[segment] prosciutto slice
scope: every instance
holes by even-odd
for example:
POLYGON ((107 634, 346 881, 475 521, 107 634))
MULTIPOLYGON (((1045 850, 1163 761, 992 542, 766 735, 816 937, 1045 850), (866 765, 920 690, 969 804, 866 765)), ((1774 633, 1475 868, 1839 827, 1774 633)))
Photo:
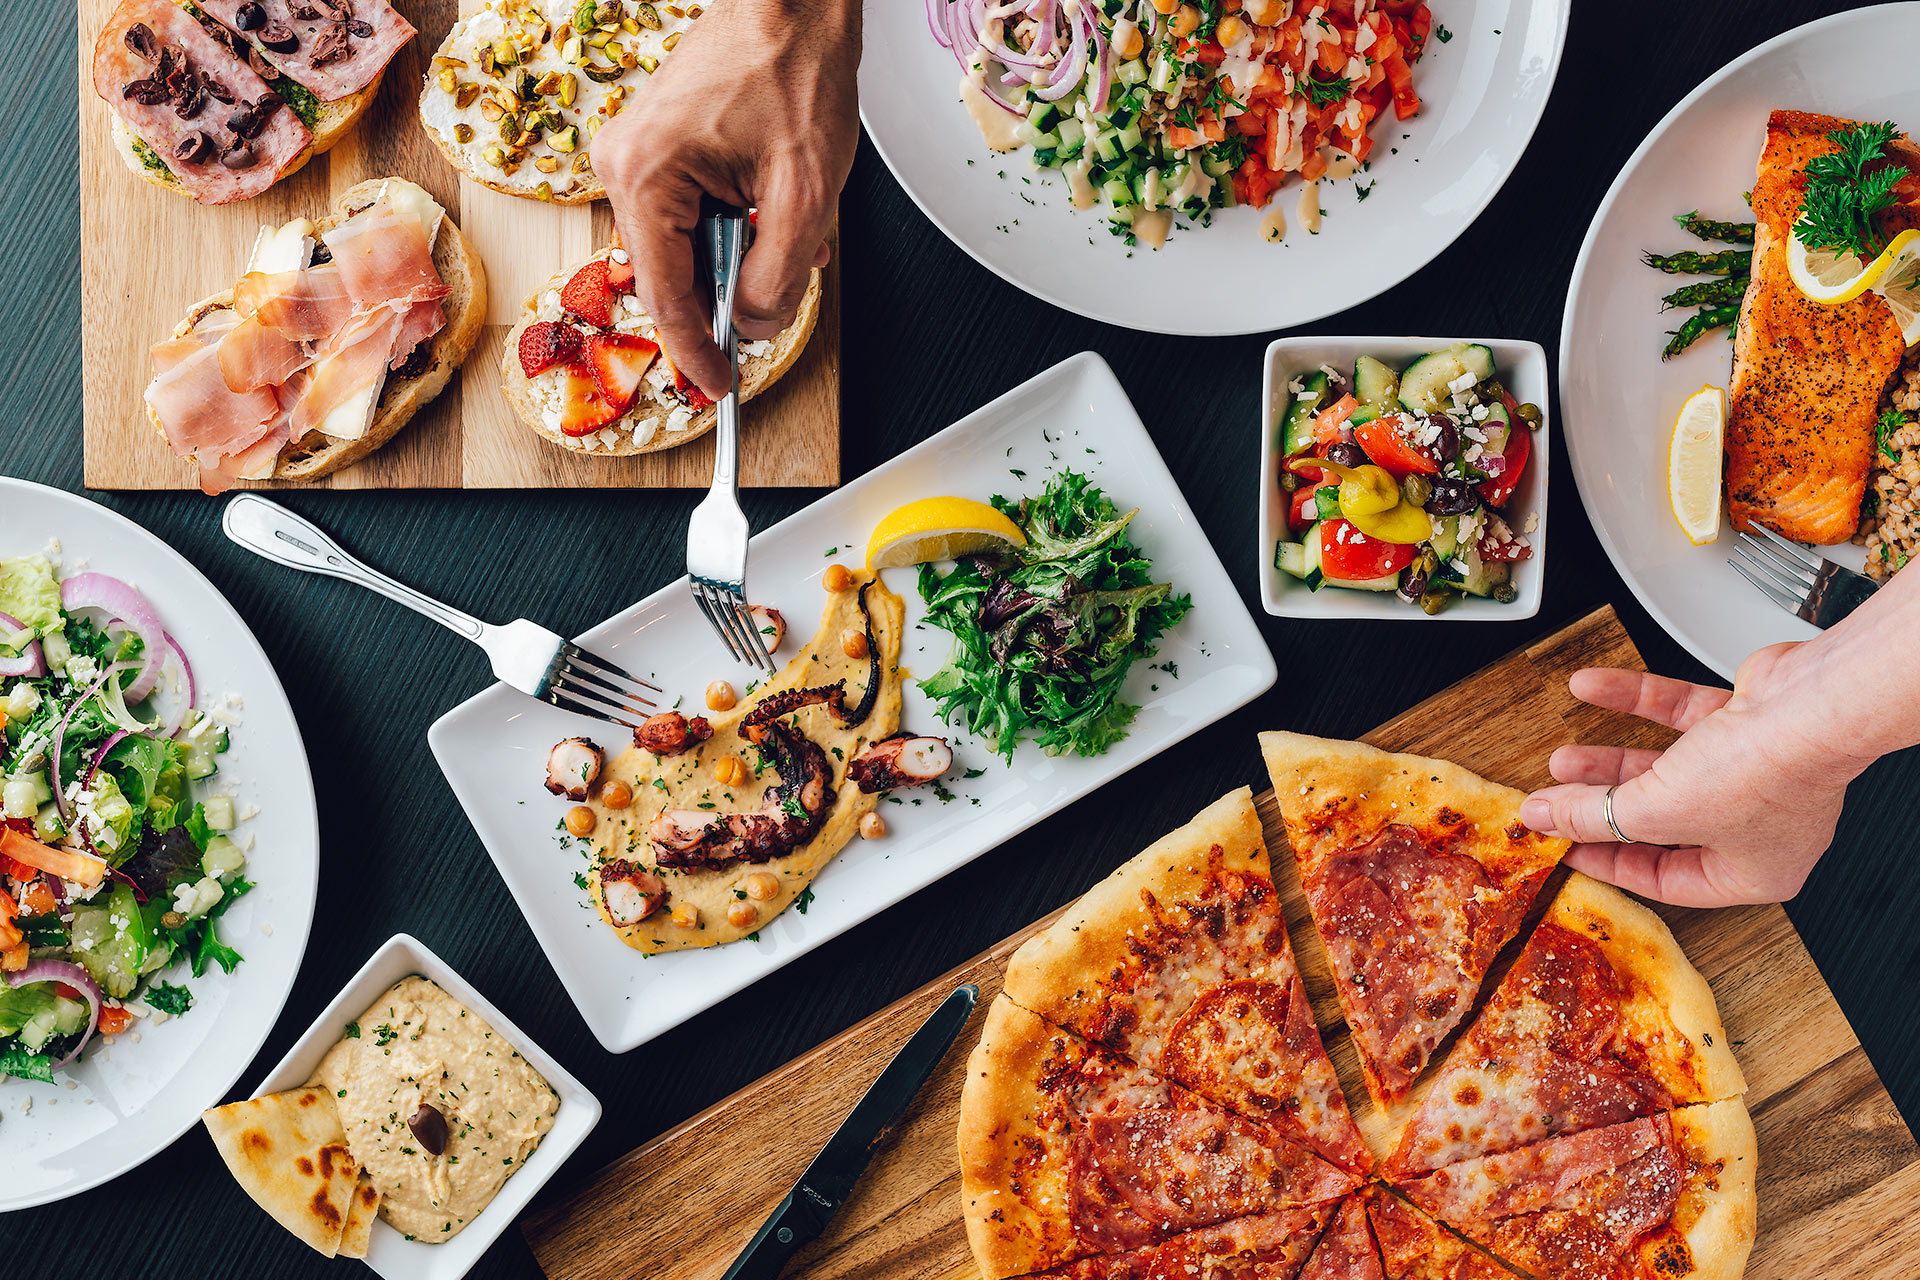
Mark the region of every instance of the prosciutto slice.
POLYGON ((201 204, 222 204, 248 199, 265 191, 312 140, 310 132, 287 107, 273 111, 263 131, 251 141, 253 164, 232 170, 222 165, 219 153, 234 136, 227 122, 238 109, 205 92, 189 119, 181 117, 172 98, 143 103, 140 90, 129 96, 129 86, 151 79, 158 68, 129 45, 129 33, 141 25, 150 33, 155 50, 168 50, 185 64, 185 75, 211 78, 238 103, 256 101, 270 89, 266 82, 172 0, 122 0, 99 32, 93 51, 94 89, 171 171, 190 195, 201 204), (205 133, 211 141, 204 161, 190 162, 176 158, 176 147, 192 133, 205 133))
POLYGON ((154 347, 153 356, 159 371, 144 395, 175 452, 183 457, 195 453, 205 456, 229 455, 245 451, 257 444, 279 412, 279 400, 271 388, 238 393, 229 388, 220 368, 218 341, 201 344, 190 337, 166 341, 154 347))
POLYGON ((244 316, 257 316, 262 323, 289 339, 306 342, 321 342, 344 326, 356 308, 340 269, 331 264, 280 273, 249 272, 235 288, 235 310, 244 316))
POLYGON ((218 360, 225 383, 233 392, 247 392, 279 386, 313 361, 305 346, 270 327, 256 315, 241 320, 219 340, 218 360))
MULTIPOLYGON (((397 339, 407 320, 407 313, 391 308, 384 308, 357 315, 329 339, 314 365, 312 382, 293 409, 292 430, 296 436, 320 430, 333 411, 383 378, 397 339)), ((357 422, 346 428, 337 423, 329 434, 341 439, 355 439, 364 433, 366 423, 357 422)))
MULTIPOLYGON (((291 52, 279 53, 254 43, 264 60, 323 101, 335 101, 363 89, 377 77, 400 48, 416 34, 416 29, 385 0, 309 0, 302 10, 316 14, 315 18, 301 18, 287 0, 258 0, 269 21, 285 24, 298 40, 291 52), (354 23, 363 23, 372 30, 367 36, 352 35, 354 23)), ((229 29, 240 32, 237 14, 245 0, 206 0, 198 6, 229 29)))
POLYGON ((449 290, 434 265, 426 230, 412 213, 393 210, 384 195, 373 206, 341 223, 322 237, 353 301, 361 308, 385 307, 404 308, 419 302, 447 297, 449 290))

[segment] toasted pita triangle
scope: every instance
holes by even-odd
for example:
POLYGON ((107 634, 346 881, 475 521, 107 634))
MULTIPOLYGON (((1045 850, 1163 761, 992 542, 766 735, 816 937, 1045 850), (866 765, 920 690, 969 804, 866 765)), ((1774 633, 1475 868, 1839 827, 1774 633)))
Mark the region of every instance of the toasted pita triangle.
POLYGON ((306 1087, 231 1104, 204 1112, 202 1119, 233 1176, 250 1197, 296 1237, 330 1258, 339 1252, 359 1171, 346 1146, 343 1129, 330 1095, 325 1090, 306 1087))
POLYGON ((348 1214, 338 1250, 339 1257, 366 1258, 371 1229, 382 1200, 382 1193, 375 1187, 369 1174, 361 1171, 351 1197, 348 1214))

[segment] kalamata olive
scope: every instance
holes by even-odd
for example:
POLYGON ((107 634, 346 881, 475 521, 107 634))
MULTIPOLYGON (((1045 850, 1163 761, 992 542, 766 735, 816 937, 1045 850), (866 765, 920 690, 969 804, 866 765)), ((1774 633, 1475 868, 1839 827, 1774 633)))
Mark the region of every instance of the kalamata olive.
POLYGON ((260 29, 258 38, 262 46, 275 53, 290 54, 297 50, 299 43, 298 37, 291 27, 279 22, 268 22, 260 29))
POLYGON ((1434 414, 1423 420, 1436 428, 1436 435, 1431 447, 1435 457, 1444 462, 1458 455, 1459 449, 1459 436, 1457 426, 1449 414, 1434 414))
POLYGON ((227 119, 227 126, 240 139, 250 139, 261 133, 265 121, 251 104, 243 103, 227 119))
POLYGON ((1417 603, 1427 590, 1429 579, 1424 576, 1416 575, 1413 569, 1409 568, 1403 572, 1398 591, 1399 596, 1409 603, 1417 603))
POLYGON ((235 15, 235 24, 242 32, 251 32, 264 26, 267 20, 264 8, 254 0, 248 0, 237 7, 235 15))
POLYGON ((1425 506, 1430 515, 1446 516, 1462 515, 1475 509, 1480 505, 1480 496, 1465 480, 1449 477, 1443 477, 1433 482, 1432 492, 1425 506))
POLYGON ((448 1126, 444 1115, 430 1103, 422 1102, 408 1118, 408 1127, 418 1141, 431 1155, 438 1156, 444 1152, 448 1136, 448 1126))
POLYGON ((1365 464, 1367 460, 1365 453, 1356 443, 1340 442, 1329 447, 1326 456, 1327 460, 1343 467, 1357 467, 1365 464))
POLYGON ((220 163, 228 169, 237 170, 248 168, 255 162, 255 155, 252 146, 243 140, 236 140, 235 145, 220 156, 220 163))
POLYGON ((158 61, 159 48, 157 39, 151 28, 146 23, 135 23, 126 31, 125 40, 128 48, 144 60, 150 63, 158 61))
POLYGON ((195 130, 185 135, 174 148, 173 154, 176 159, 186 163, 200 163, 210 158, 213 148, 212 139, 203 131, 195 130))

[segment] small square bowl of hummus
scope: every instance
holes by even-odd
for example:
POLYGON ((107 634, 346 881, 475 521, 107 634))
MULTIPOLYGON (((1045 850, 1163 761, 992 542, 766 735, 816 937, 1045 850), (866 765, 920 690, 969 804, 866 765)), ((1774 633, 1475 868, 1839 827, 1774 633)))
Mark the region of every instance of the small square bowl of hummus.
POLYGON ((465 1275, 596 1126, 602 1106, 581 1082, 535 1044, 510 1019, 420 941, 398 933, 379 948, 266 1078, 254 1097, 317 1084, 334 1097, 347 1147, 382 1199, 365 1242, 365 1262, 387 1280, 456 1280, 465 1275))

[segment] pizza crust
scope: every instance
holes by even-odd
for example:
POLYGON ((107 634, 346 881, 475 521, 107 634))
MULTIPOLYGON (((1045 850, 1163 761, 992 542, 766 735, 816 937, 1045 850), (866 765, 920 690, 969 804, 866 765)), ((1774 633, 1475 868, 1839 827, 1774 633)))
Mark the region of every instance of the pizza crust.
POLYGON ((1676 1141, 1691 1170, 1670 1224, 1636 1247, 1639 1267, 1635 1280, 1740 1280, 1757 1232, 1757 1142, 1751 1118, 1743 1102, 1736 1098, 1700 1106, 1680 1108, 1671 1113, 1676 1141))

